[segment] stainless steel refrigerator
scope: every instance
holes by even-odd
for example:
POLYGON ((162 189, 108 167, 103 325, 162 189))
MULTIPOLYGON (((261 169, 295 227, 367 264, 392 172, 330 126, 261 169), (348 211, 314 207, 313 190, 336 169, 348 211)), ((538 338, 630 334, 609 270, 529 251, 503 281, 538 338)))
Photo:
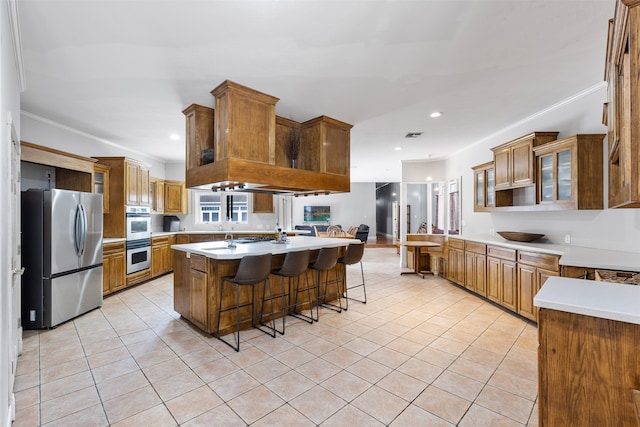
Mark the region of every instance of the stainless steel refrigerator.
POLYGON ((25 270, 22 280, 22 324, 25 329, 35 329, 50 328, 102 305, 102 281, 103 277, 102 258, 103 216, 102 208, 103 203, 101 194, 52 189, 53 190, 28 190, 21 193, 22 225, 22 263, 25 270))

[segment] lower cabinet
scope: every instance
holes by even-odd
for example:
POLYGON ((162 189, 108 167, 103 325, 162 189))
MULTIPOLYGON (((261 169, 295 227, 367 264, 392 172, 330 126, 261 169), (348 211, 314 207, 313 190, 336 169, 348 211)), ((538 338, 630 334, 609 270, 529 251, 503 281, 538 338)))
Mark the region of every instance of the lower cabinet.
POLYGON ((517 290, 516 260, 516 251, 512 249, 502 248, 488 245, 487 250, 487 298, 501 305, 514 311, 516 310, 517 302, 516 300, 517 290))
POLYGON ((173 271, 173 259, 171 245, 175 244, 176 238, 175 236, 165 236, 161 237, 156 237, 152 238, 151 257, 151 277, 154 278, 165 274, 169 272, 173 271))
POLYGON ((486 296, 486 245, 480 243, 465 241, 465 287, 481 295, 486 296))
POLYGON ((103 295, 107 295, 122 289, 126 288, 126 245, 124 241, 123 242, 111 243, 107 243, 103 245, 103 295))
POLYGON ((207 268, 208 264, 205 256, 195 254, 191 254, 190 280, 190 284, 189 288, 190 292, 190 320, 199 327, 203 329, 207 328, 208 302, 207 294, 208 290, 209 275, 207 268))
POLYGON ((538 321, 538 308, 534 306, 533 301, 534 297, 549 277, 560 275, 559 256, 535 253, 524 251, 518 251, 518 297, 517 312, 524 317, 534 321, 538 321))
POLYGON ((186 253, 181 251, 174 251, 173 255, 175 268, 174 273, 174 310, 179 313, 195 325, 208 332, 214 332, 213 326, 208 318, 209 314, 209 305, 218 301, 210 300, 209 296, 210 280, 213 280, 214 273, 209 271, 209 264, 206 257, 192 253, 188 259, 186 253))
POLYGON ((464 286, 465 272, 464 241, 459 239, 452 239, 450 238, 448 242, 448 254, 447 277, 450 280, 456 283, 464 286))

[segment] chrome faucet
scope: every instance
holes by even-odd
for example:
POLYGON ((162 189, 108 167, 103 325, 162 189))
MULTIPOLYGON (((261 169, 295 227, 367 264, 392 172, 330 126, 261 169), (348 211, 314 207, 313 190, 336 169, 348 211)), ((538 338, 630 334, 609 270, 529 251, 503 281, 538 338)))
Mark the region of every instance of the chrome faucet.
POLYGON ((230 248, 235 248, 236 246, 236 245, 233 238, 233 234, 231 233, 226 233, 224 238, 227 243, 227 247, 230 248))

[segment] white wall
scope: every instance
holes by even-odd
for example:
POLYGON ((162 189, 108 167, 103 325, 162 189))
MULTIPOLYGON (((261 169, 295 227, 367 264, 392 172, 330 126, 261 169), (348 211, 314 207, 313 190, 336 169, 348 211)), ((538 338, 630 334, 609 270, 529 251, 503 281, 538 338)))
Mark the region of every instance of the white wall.
MULTIPOLYGON (((473 175, 471 167, 494 159, 490 148, 534 131, 560 131, 558 139, 581 133, 606 133, 606 128, 601 124, 602 106, 606 99, 606 87, 602 83, 574 97, 550 108, 511 127, 488 137, 465 150, 452 156, 447 162, 447 177, 462 176, 462 234, 468 236, 489 235, 489 229, 514 231, 543 232, 552 243, 563 244, 565 234, 571 235, 571 245, 635 252, 640 252, 640 209, 608 209, 592 211, 473 213, 473 175)), ((606 198, 607 179, 606 162, 603 154, 605 169, 604 180, 606 198)))
MULTIPOLYGON (((12 258, 16 250, 18 232, 13 232, 20 225, 15 223, 19 213, 18 192, 12 193, 11 157, 12 147, 9 124, 10 120, 14 123, 16 134, 20 136, 20 84, 18 66, 9 13, 12 9, 7 0, 3 0, 0 5, 0 55, 1 59, 0 78, 0 174, 0 227, 3 231, 0 247, 0 425, 10 425, 15 410, 13 392, 17 354, 20 350, 21 338, 19 334, 18 319, 20 315, 20 280, 13 281, 12 266, 12 258)), ((15 261, 19 264, 19 256, 15 261)))
POLYGON ((165 166, 164 162, 147 154, 129 150, 125 147, 126 143, 121 146, 110 143, 110 142, 76 130, 71 128, 34 115, 27 112, 21 112, 21 140, 36 144, 87 157, 102 156, 125 156, 147 164, 151 167, 151 176, 165 179, 165 166))
POLYGON ((304 206, 331 206, 331 224, 339 224, 345 229, 362 224, 370 226, 368 239, 375 242, 376 230, 376 222, 375 218, 376 212, 376 198, 375 183, 351 183, 350 193, 344 193, 303 197, 295 197, 291 198, 291 210, 292 226, 304 224, 303 213, 304 206))

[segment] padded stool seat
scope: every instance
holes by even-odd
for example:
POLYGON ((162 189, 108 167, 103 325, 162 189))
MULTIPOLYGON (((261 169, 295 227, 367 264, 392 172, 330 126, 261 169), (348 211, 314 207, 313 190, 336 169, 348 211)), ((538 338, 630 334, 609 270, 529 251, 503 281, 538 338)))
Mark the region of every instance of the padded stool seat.
POLYGON ((268 253, 263 255, 246 256, 242 258, 235 276, 231 276, 223 277, 221 283, 216 333, 216 337, 237 351, 239 351, 240 343, 240 322, 250 319, 253 326, 265 333, 275 338, 276 334, 272 289, 269 277, 271 270, 272 254, 268 253), (261 325, 269 329, 269 331, 265 330, 254 324, 254 309, 255 291, 256 285, 265 282, 262 299, 264 308, 265 293, 268 286, 271 308, 271 312, 265 313, 261 310, 259 317, 261 325), (220 336, 220 321, 222 313, 235 310, 236 317, 237 329, 234 335, 235 342, 235 346, 224 339, 220 336), (224 294, 225 284, 235 285, 235 306, 222 310, 222 304, 224 294), (241 305, 239 301, 239 290, 240 286, 251 286, 252 290, 250 302, 241 305), (272 327, 268 326, 261 322, 264 314, 271 314, 272 327), (239 310, 244 307, 250 307, 250 314, 241 318, 239 310))

